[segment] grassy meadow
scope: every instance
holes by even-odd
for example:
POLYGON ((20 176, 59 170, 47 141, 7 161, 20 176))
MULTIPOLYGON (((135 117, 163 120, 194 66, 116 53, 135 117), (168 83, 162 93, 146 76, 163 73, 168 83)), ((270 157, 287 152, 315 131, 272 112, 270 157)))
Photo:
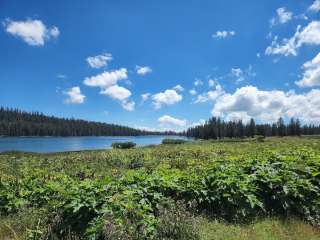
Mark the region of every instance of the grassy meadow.
POLYGON ((255 240, 320 239, 320 138, 313 137, 289 138, 276 138, 220 141, 197 141, 178 144, 167 144, 131 149, 120 149, 49 154, 15 153, 0 153, 0 239, 133 239, 166 239, 231 240, 250 239, 255 240))

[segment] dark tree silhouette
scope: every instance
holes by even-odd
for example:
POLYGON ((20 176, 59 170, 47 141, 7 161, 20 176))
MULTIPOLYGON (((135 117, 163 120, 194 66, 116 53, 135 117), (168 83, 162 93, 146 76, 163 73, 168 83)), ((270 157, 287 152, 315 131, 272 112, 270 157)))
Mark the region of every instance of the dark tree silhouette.
POLYGON ((266 124, 256 124, 253 118, 249 123, 245 124, 241 121, 224 121, 219 118, 211 117, 205 124, 198 126, 190 128, 186 131, 183 134, 189 137, 192 137, 204 139, 219 139, 227 137, 229 138, 233 138, 254 137, 255 135, 270 136, 290 136, 311 135, 320 134, 320 125, 307 125, 301 126, 299 119, 292 118, 288 124, 285 124, 283 118, 279 118, 278 123, 266 124))
POLYGON ((153 132, 140 130, 124 126, 113 124, 111 124, 74 119, 59 118, 51 116, 47 116, 41 113, 37 112, 28 113, 17 109, 12 109, 1 107, 0 110, 0 136, 132 136, 143 135, 176 134, 172 132, 153 132))

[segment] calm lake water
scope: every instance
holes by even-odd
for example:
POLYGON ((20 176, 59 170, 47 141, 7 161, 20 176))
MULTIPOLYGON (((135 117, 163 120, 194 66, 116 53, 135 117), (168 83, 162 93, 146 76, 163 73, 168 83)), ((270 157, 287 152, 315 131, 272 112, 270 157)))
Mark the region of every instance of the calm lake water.
POLYGON ((120 136, 118 137, 0 137, 0 152, 9 151, 20 151, 31 152, 46 153, 57 152, 74 151, 85 150, 104 149, 111 148, 111 144, 114 142, 123 142, 130 141, 135 142, 139 146, 144 146, 152 144, 160 144, 164 138, 173 138, 186 139, 188 138, 177 136, 139 136, 135 137, 131 136, 120 136))

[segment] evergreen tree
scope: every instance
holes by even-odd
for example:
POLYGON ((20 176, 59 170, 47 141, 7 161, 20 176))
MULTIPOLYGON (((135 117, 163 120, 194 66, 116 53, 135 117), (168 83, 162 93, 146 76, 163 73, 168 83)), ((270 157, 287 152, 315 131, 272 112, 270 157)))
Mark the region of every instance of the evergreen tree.
POLYGON ((256 127, 255 122, 253 118, 251 118, 250 121, 248 129, 249 129, 248 134, 248 136, 253 137, 255 136, 256 132, 256 127))
POLYGON ((73 119, 59 118, 51 116, 47 116, 38 112, 29 113, 16 109, 12 109, 1 107, 0 110, 0 136, 131 136, 155 134, 176 134, 172 132, 152 132, 139 130, 125 126, 96 122, 73 119))
POLYGON ((198 126, 190 128, 182 134, 191 137, 206 139, 218 139, 227 137, 229 138, 233 138, 252 137, 256 134, 264 136, 300 136, 301 134, 308 135, 320 134, 320 125, 317 126, 313 125, 305 125, 301 127, 300 120, 292 118, 287 125, 284 122, 283 118, 279 118, 279 119, 276 123, 268 124, 255 124, 254 119, 251 119, 249 123, 245 124, 241 121, 224 121, 219 118, 211 117, 205 124, 198 126))
POLYGON ((278 120, 277 125, 278 131, 278 135, 282 137, 286 135, 286 126, 285 126, 283 118, 280 117, 278 120))

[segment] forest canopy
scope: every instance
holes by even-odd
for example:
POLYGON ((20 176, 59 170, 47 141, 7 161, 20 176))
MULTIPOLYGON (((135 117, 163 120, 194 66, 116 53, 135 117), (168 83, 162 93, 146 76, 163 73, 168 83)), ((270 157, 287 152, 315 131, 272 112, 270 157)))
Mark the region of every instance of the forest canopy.
POLYGON ((153 132, 135 129, 126 126, 81 120, 76 119, 60 118, 44 115, 43 113, 35 112, 30 113, 16 109, 0 107, 0 136, 132 136, 168 134, 174 134, 171 132, 153 132))
POLYGON ((184 132, 185 136, 203 139, 213 139, 232 138, 236 138, 253 137, 256 135, 265 136, 289 136, 312 135, 320 135, 320 125, 315 125, 311 124, 307 125, 302 125, 299 119, 291 118, 287 124, 283 119, 284 118, 279 118, 277 122, 271 123, 256 124, 253 118, 247 124, 240 120, 236 121, 225 121, 219 118, 212 117, 202 125, 197 126, 190 128, 184 132))

